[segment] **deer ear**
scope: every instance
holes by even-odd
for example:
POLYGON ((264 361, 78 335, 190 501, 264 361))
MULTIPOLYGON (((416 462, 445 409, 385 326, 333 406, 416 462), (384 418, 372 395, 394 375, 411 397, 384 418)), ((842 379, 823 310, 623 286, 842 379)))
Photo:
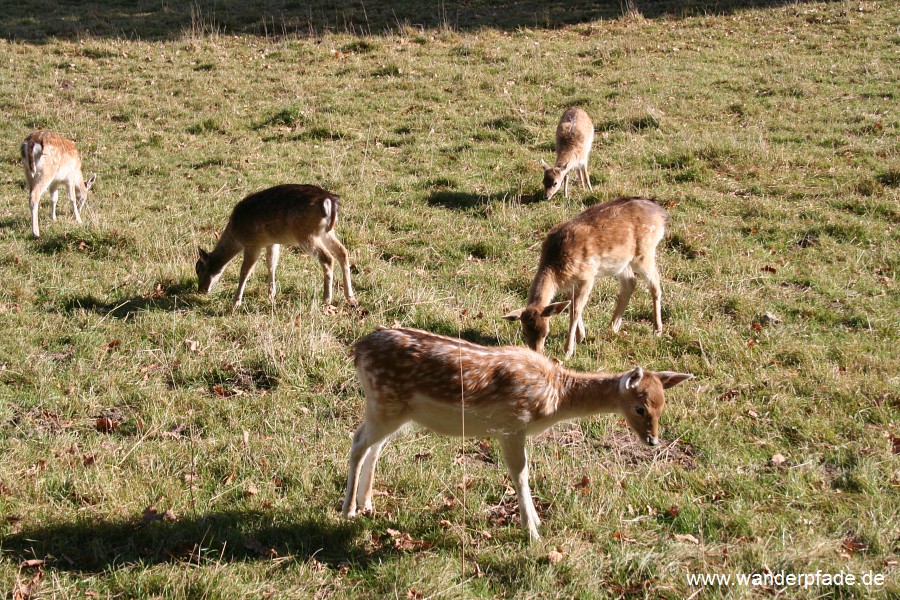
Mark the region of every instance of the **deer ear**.
POLYGON ((95 182, 97 177, 97 173, 93 173, 86 183, 85 184, 86 189, 89 190, 91 189, 95 182))
POLYGON ((545 171, 551 169, 552 167, 545 162, 543 158, 540 159, 540 164, 545 171))
POLYGON ((664 389, 668 389, 677 385, 683 382, 694 378, 694 374, 690 374, 667 371, 655 372, 656 376, 660 379, 664 389))
POLYGON ((623 375, 620 380, 620 388, 628 390, 636 388, 642 379, 644 375, 643 369, 639 366, 636 366, 633 370, 623 375))
POLYGON ((209 256, 209 253, 207 252, 202 248, 198 246, 198 255, 201 260, 208 260, 209 256))
POLYGON ((564 171, 566 171, 567 170, 570 163, 570 161, 568 161, 563 165, 561 166, 561 170, 564 171))
POLYGON ((553 303, 544 308, 541 314, 544 317, 550 317, 558 314, 565 310, 570 304, 570 301, 563 301, 561 302, 553 303))
POLYGON ((521 316, 525 309, 521 308, 512 311, 503 316, 502 318, 509 321, 516 321, 520 320, 521 316))

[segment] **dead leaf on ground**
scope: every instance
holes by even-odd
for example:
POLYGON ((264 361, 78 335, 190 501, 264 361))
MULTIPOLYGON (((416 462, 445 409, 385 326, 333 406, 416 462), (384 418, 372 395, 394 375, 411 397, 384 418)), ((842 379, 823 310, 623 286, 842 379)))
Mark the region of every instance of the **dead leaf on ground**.
POLYGON ((561 562, 564 558, 564 554, 561 548, 557 547, 548 553, 548 559, 551 564, 557 564, 561 562))
POLYGON ((250 497, 255 495, 259 493, 260 490, 254 485, 250 483, 244 492, 244 496, 246 497, 250 497))
POLYGON ((869 546, 865 543, 853 538, 847 538, 842 541, 841 545, 841 549, 852 555, 853 554, 858 552, 867 550, 869 546))
POLYGON ((674 536, 675 540, 689 542, 695 544, 699 544, 699 540, 694 536, 690 534, 675 534, 674 536))
POLYGON ((418 600, 424 598, 424 594, 420 591, 413 588, 411 588, 407 591, 406 598, 413 600, 418 600))
POLYGON ((104 351, 108 351, 112 350, 117 347, 121 344, 120 340, 116 339, 113 339, 103 346, 104 351))
POLYGON ((44 573, 42 568, 39 567, 38 570, 32 578, 26 581, 18 580, 12 594, 13 600, 30 600, 37 585, 43 577, 44 573))
POLYGON ((583 475, 581 479, 577 482, 573 484, 573 488, 578 489, 588 488, 590 484, 590 480, 587 475, 583 475))
POLYGON ((44 566, 46 563, 45 559, 28 559, 21 562, 19 566, 21 568, 32 568, 37 567, 44 566))
POLYGON ((892 448, 892 454, 900 454, 900 436, 892 435, 894 434, 889 434, 889 438, 891 442, 892 448))
POLYGON ((623 533, 619 532, 615 532, 612 537, 617 540, 624 543, 633 543, 637 541, 635 538, 632 538, 623 533))
POLYGON ((101 417, 96 420, 96 429, 103 433, 112 433, 120 427, 120 423, 108 417, 101 417))
POLYGON ((185 345, 190 352, 197 352, 199 349, 199 342, 191 339, 185 339, 184 342, 185 345))
POLYGON ((779 453, 775 453, 771 458, 770 461, 772 465, 777 467, 783 465, 787 461, 786 457, 779 453))

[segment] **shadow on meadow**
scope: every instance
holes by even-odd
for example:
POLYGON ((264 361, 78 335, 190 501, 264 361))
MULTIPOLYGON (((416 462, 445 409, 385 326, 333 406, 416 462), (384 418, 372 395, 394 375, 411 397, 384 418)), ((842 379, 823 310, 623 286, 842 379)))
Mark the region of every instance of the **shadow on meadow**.
POLYGON ((164 563, 201 564, 205 562, 270 560, 287 555, 303 562, 314 558, 320 563, 336 568, 345 561, 362 568, 374 562, 381 562, 396 551, 391 547, 366 546, 357 540, 366 526, 365 521, 341 521, 326 519, 278 519, 278 515, 257 511, 223 511, 180 517, 147 509, 141 518, 121 520, 99 520, 59 523, 23 529, 2 539, 4 555, 17 561, 45 559, 48 567, 68 571, 101 573, 135 563, 146 565, 164 563))
POLYGON ((92 295, 77 296, 64 299, 61 303, 62 310, 69 313, 79 310, 94 312, 102 316, 110 316, 117 319, 126 319, 144 311, 161 311, 168 312, 178 309, 188 309, 194 307, 197 303, 195 297, 197 293, 196 284, 193 280, 185 280, 166 285, 162 283, 158 284, 155 290, 147 294, 107 302, 100 300, 92 295))
POLYGON ((499 192, 491 194, 481 194, 456 190, 442 190, 433 192, 426 198, 426 202, 429 206, 461 211, 476 212, 485 212, 490 205, 499 202, 505 202, 525 204, 532 204, 543 200, 542 190, 527 193, 517 189, 512 189, 505 192, 499 192))
POLYGON ((642 0, 564 1, 520 0, 498 3, 487 0, 449 0, 445 2, 415 2, 397 3, 375 0, 363 3, 355 0, 340 0, 336 2, 288 0, 198 0, 191 2, 136 3, 128 0, 102 0, 90 3, 33 0, 26 3, 9 3, 0 16, 0 34, 4 39, 43 42, 54 38, 71 39, 98 38, 159 40, 215 34, 242 34, 276 37, 295 35, 316 35, 329 32, 375 35, 394 32, 404 27, 474 31, 485 28, 513 31, 523 28, 553 28, 565 25, 620 18, 631 4, 645 18, 678 18, 709 14, 726 14, 753 8, 797 4, 796 0, 642 0))

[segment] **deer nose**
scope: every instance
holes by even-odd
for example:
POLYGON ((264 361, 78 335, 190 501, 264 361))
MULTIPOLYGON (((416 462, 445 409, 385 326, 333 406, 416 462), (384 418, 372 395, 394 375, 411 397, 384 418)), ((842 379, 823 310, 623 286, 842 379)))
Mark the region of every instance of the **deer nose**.
POLYGON ((648 445, 651 446, 655 446, 659 444, 659 439, 656 437, 652 436, 648 436, 646 439, 648 445))

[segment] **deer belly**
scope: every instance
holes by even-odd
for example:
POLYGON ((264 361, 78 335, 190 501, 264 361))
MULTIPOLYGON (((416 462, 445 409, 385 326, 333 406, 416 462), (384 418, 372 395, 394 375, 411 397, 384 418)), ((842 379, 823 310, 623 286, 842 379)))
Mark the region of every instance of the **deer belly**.
POLYGON ((501 402, 486 406, 482 404, 466 406, 464 412, 459 404, 417 395, 410 404, 412 420, 420 425, 440 434, 459 437, 461 436, 494 437, 522 430, 528 425, 514 415, 507 404, 501 402))

